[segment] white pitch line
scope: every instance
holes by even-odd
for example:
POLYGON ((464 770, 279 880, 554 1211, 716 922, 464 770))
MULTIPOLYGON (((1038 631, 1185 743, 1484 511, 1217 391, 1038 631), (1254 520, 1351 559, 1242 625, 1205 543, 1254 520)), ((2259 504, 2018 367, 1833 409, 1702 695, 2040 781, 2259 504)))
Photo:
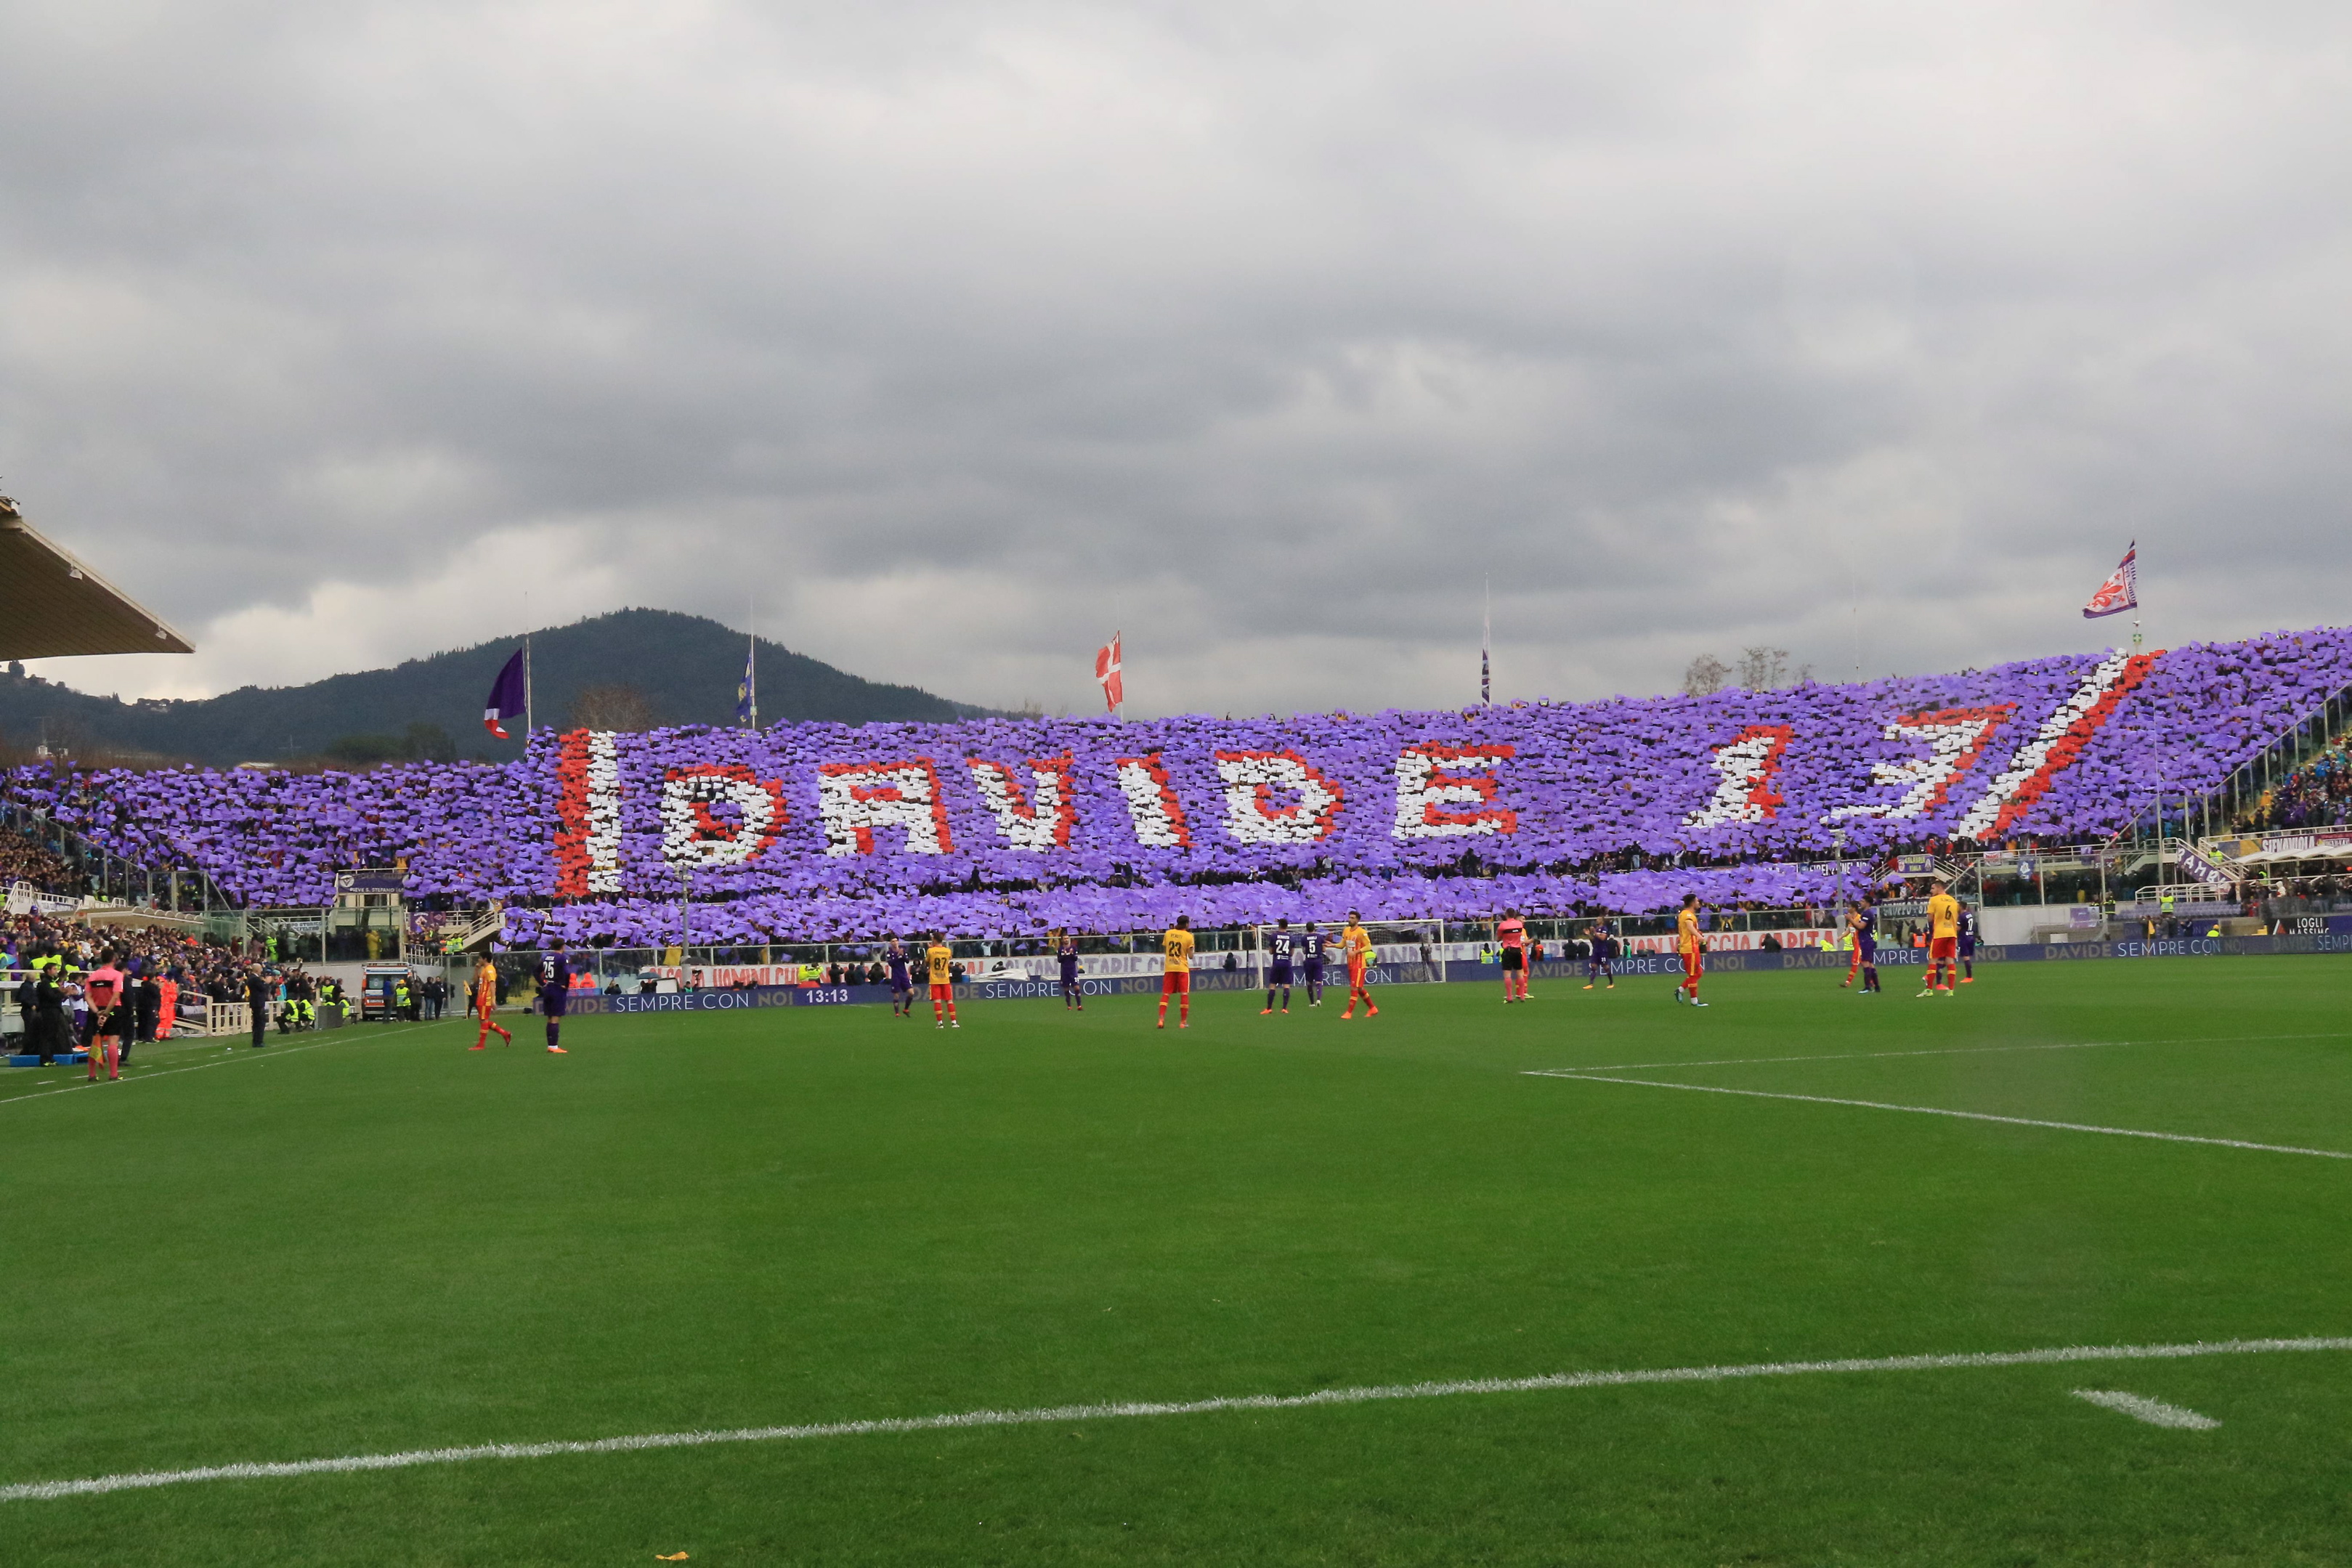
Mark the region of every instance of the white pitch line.
POLYGON ((2200 1037, 2179 1039, 2042 1043, 1977 1048, 1939 1048, 1897 1051, 1841 1052, 1794 1056, 1649 1062, 1535 1070, 1551 1075, 1694 1067, 1885 1059, 1947 1055, 2094 1049, 2142 1045, 2171 1045, 2210 1043, 2241 1043, 2316 1039, 2337 1040, 2347 1038, 2342 1030, 2316 1033, 2234 1037, 2200 1037))
POLYGON ((2208 1430, 2219 1427, 2222 1423, 2193 1411, 2128 1392, 2078 1389, 2071 1391, 2074 1396, 2150 1425, 2175 1429, 2208 1430))
MULTIPOLYGON (((255 1061, 278 1059, 331 1045, 363 1043, 357 1040, 319 1040, 308 1044, 265 1049, 261 1054, 226 1055, 212 1061, 143 1073, 136 1077, 89 1080, 62 1088, 40 1090, 22 1094, 0 1096, 0 1105, 97 1088, 111 1083, 130 1084, 146 1082, 159 1078, 243 1061, 255 1061)), ((436 1026, 427 1022, 398 1027, 367 1038, 371 1040, 378 1040, 436 1026)))
POLYGON ((2352 1350, 2352 1337, 2305 1337, 2137 1345, 2058 1347, 2004 1353, 1929 1354, 1877 1358, 1606 1371, 1341 1388, 1295 1396, 1244 1396, 1163 1403, 1105 1403, 788 1426, 638 1435, 587 1440, 490 1444, 293 1461, 237 1463, 167 1471, 152 1471, 0 1486, 0 1502, 52 1500, 211 1480, 275 1479, 501 1459, 637 1451, 733 1444, 1239 1411, 1266 1411, 1476 1395, 1696 1383, 1810 1375, 1969 1369, 2284 1353, 2352 1350))
POLYGON ((1605 1076, 1595 1073, 1565 1070, 1530 1071, 1525 1074, 1566 1080, 1612 1083, 1925 1114, 2051 1129, 2347 1160, 2352 1160, 2352 1153, 2206 1136, 2000 1115, 1945 1108, 1897 1104, 1863 1100, 1605 1076))

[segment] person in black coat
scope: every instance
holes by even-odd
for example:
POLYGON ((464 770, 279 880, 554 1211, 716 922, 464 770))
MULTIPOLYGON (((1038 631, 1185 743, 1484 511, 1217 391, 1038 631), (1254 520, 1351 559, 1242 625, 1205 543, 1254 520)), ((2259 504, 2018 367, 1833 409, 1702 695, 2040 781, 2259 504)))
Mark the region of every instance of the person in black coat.
POLYGON ((152 1042, 157 1037, 158 1027, 163 1009, 163 993, 160 982, 152 972, 142 976, 134 990, 134 1000, 137 1040, 142 1043, 152 1042))
POLYGON ((250 1016, 252 1049, 261 1049, 265 1043, 265 1033, 268 1026, 272 987, 267 976, 258 966, 248 971, 245 988, 250 1016))
POLYGON ((43 968, 35 987, 35 1009, 32 1019, 34 1047, 44 1067, 54 1065, 58 1055, 70 1055, 73 1046, 67 1015, 65 992, 54 967, 43 968))

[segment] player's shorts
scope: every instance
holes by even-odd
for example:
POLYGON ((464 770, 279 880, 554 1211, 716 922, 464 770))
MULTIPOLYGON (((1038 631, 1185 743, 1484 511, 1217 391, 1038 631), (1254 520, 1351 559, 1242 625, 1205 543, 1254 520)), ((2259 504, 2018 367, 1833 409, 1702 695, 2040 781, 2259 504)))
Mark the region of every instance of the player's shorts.
POLYGON ((936 1001, 952 1001, 952 982, 933 982, 929 988, 930 998, 936 1001))
POLYGON ((541 995, 543 1015, 549 1018, 561 1018, 566 1016, 569 998, 569 990, 559 988, 551 988, 541 995))
POLYGON ((1366 962, 1360 960, 1351 960, 1348 965, 1349 981, 1351 988, 1361 988, 1365 985, 1368 966, 1366 962))
POLYGON ((904 994, 911 992, 914 988, 910 974, 904 970, 891 972, 887 983, 890 989, 895 993, 904 994))
POLYGON ((1191 988, 1191 973, 1187 970, 1164 972, 1162 995, 1189 994, 1191 988))
POLYGON ((1931 937, 1928 952, 1930 963, 1956 958, 1958 951, 1958 937, 1949 936, 1931 937))
POLYGON ((1977 944, 1976 938, 1969 936, 1963 936, 1958 939, 1958 955, 1964 958, 1972 958, 1977 944))
POLYGON ((1866 965, 1874 964, 1876 948, 1875 938, 1864 937, 1859 943, 1857 948, 1860 963, 1866 965))
POLYGON ((1268 970, 1267 985, 1291 986, 1293 982, 1292 966, 1287 962, 1273 964, 1268 970))
POLYGON ((1066 988, 1078 986, 1080 979, 1079 974, 1075 967, 1060 972, 1058 983, 1066 988))
POLYGON ((1502 968, 1507 971, 1516 971, 1525 967, 1525 955, 1523 949, 1516 947, 1506 947, 1501 950, 1500 960, 1502 968))
POLYGON ((1685 975, 1689 977, 1697 977, 1703 971, 1704 953, 1694 951, 1681 955, 1685 975))

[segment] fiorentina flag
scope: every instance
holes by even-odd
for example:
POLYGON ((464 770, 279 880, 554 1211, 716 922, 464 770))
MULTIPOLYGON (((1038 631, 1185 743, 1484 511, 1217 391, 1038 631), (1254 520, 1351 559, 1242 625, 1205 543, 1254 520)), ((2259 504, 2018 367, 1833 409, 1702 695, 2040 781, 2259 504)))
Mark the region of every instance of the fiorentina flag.
POLYGON ((1120 633, 1115 632, 1112 641, 1097 652, 1095 665, 1095 677, 1104 692, 1108 709, 1115 712, 1123 702, 1123 688, 1120 633))
POLYGON ((756 652, 755 647, 747 653, 747 662, 742 678, 739 683, 736 716, 738 722, 747 724, 753 722, 756 714, 755 696, 755 661, 756 652))
POLYGON ((500 739, 511 738, 501 724, 505 719, 524 715, 527 704, 524 653, 518 649, 502 669, 487 697, 484 716, 485 726, 490 734, 500 739))
POLYGON ((2136 540, 2116 569, 2100 586, 2082 611, 2085 619, 2098 618, 2137 608, 2136 590, 2136 540))

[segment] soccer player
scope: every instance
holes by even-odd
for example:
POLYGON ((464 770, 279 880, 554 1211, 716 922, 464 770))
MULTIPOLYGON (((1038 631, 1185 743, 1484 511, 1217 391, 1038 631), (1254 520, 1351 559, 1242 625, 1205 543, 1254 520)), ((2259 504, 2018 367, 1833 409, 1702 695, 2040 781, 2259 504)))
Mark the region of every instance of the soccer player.
POLYGON ((1875 960, 1875 913, 1866 897, 1855 905, 1848 915, 1854 955, 1849 978, 1849 984, 1854 972, 1862 977, 1861 995, 1876 994, 1883 989, 1875 960))
POLYGON ((546 1019, 546 1049, 550 1053, 569 1054, 559 1043, 561 1025, 567 1010, 572 973, 562 940, 558 939, 541 961, 540 992, 542 1011, 546 1019))
POLYGON ((1616 946, 1613 926, 1605 916, 1592 922, 1588 933, 1587 982, 1582 988, 1588 990, 1594 988, 1595 981, 1605 975, 1608 982, 1606 988, 1614 988, 1613 960, 1616 946))
POLYGON ((1287 1014, 1293 980, 1293 956, 1297 939, 1289 930, 1286 917, 1278 918, 1276 929, 1267 936, 1268 969, 1267 973, 1265 1006, 1260 1015, 1266 1016, 1276 1012, 1276 989, 1281 992, 1281 1013, 1287 1014))
POLYGON ((886 956, 888 983, 892 997, 893 1017, 912 1018, 912 1001, 911 956, 894 932, 886 956))
POLYGON ((1061 991, 1066 1010, 1083 1010, 1083 997, 1080 977, 1079 952, 1075 935, 1066 929, 1056 933, 1055 956, 1058 964, 1061 991))
POLYGON ((498 978, 496 967, 486 954, 478 961, 472 986, 473 1009, 480 1019, 477 1041, 469 1051, 485 1050, 488 1035, 495 1031, 508 1046, 512 1044, 512 1034, 495 1022, 494 1016, 498 995, 498 978))
POLYGON ((1526 936, 1524 925, 1515 910, 1507 910, 1504 919, 1495 926, 1495 935, 1499 946, 1505 1003, 1528 999, 1526 936))
POLYGON ((1677 915, 1676 944, 1683 963, 1684 977, 1673 993, 1675 1000, 1696 1007, 1708 1006, 1697 995, 1703 967, 1704 945, 1700 936, 1698 924, 1698 894, 1685 894, 1677 915))
POLYGON ((1304 967, 1304 984, 1308 995, 1308 1006, 1321 1006, 1325 977, 1327 939, 1315 922, 1307 922, 1299 941, 1299 955, 1304 967))
POLYGON ((1973 983, 1973 956, 1978 938, 1978 915, 1974 906, 1963 904, 1959 913, 1958 933, 1958 952, 1962 972, 1959 983, 1973 983))
POLYGON ((1368 988, 1368 967, 1372 956, 1373 945, 1369 934, 1361 925, 1360 912, 1350 909, 1348 925, 1340 935, 1341 951, 1349 968, 1349 987, 1347 1003, 1340 1017, 1343 1020, 1351 1019, 1355 1003, 1360 997, 1366 1007, 1368 1018, 1379 1016, 1379 1009, 1372 1000, 1368 988))
POLYGON ((1945 878, 1937 877, 1927 906, 1930 928, 1926 986, 1918 995, 1924 998, 1939 991, 1948 996, 1956 994, 1959 904, 1949 893, 1945 878))
POLYGON ((929 995, 934 1007, 935 1028, 961 1028, 956 1017, 952 981, 952 955, 945 931, 937 933, 925 953, 929 986, 929 995))
POLYGON ((1196 940, 1189 927, 1189 915, 1181 915, 1162 936, 1163 971, 1163 988, 1158 1011, 1157 1028, 1164 1029, 1169 997, 1172 994, 1179 998, 1180 1030, 1189 1028, 1190 967, 1196 940))

